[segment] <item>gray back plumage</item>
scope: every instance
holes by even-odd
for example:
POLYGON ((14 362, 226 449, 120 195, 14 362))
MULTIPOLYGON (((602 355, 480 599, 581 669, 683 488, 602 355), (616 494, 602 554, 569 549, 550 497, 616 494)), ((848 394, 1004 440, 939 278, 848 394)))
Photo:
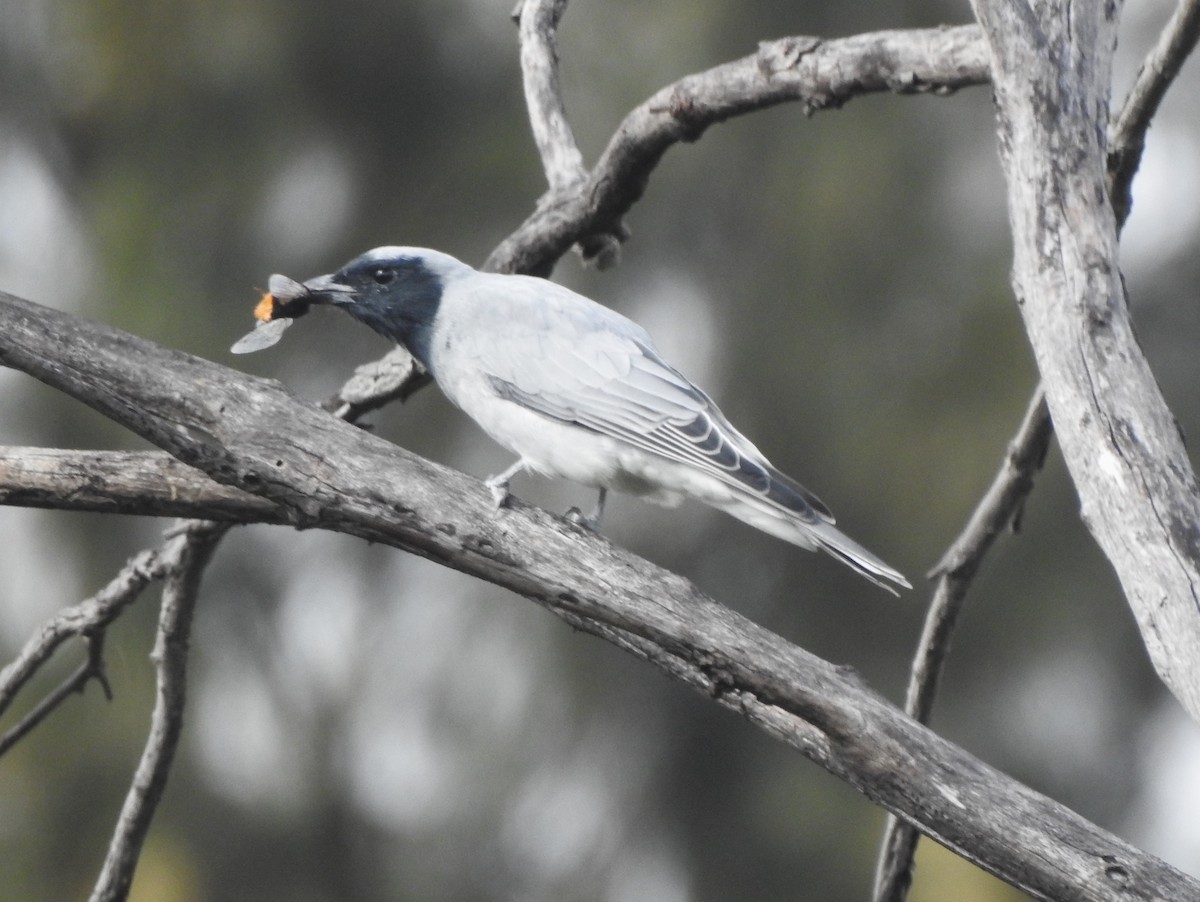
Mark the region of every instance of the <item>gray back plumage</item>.
POLYGON ((833 516, 818 498, 774 468, 755 446, 732 426, 708 396, 662 358, 644 329, 621 315, 554 283, 526 277, 481 274, 457 284, 445 302, 455 305, 454 317, 470 321, 472 327, 453 337, 456 354, 470 354, 500 396, 539 414, 626 442, 643 451, 694 468, 804 521, 833 523, 833 516))

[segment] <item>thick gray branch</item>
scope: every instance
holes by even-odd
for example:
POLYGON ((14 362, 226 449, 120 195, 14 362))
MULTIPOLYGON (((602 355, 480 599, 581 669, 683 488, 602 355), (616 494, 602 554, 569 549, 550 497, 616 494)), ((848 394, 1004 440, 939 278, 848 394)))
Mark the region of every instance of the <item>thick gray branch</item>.
POLYGON ((1001 774, 911 720, 860 683, 853 673, 822 661, 704 597, 690 583, 539 510, 520 505, 496 516, 484 484, 421 459, 294 399, 276 383, 247 376, 109 328, 0 294, 0 363, 14 366, 84 401, 218 480, 269 498, 286 508, 297 524, 317 523, 406 549, 518 592, 594 633, 622 639, 656 664, 736 707, 881 805, 918 825, 929 835, 1009 882, 1040 897, 1115 900, 1200 897, 1200 883, 1099 829, 1077 815, 1001 774))
MULTIPOLYGON (((940 576, 915 657, 905 710, 926 724, 957 620, 975 571, 998 533, 1016 519, 1053 434, 1043 388, 1039 383, 1030 402, 1028 412, 989 491, 982 498, 966 528, 947 551, 933 572, 940 576)), ((1178 7, 1140 71, 1109 136, 1108 181, 1119 229, 1130 211, 1130 187, 1139 162, 1151 118, 1195 43, 1200 29, 1200 1, 1189 0, 1178 7)), ((912 826, 889 816, 884 833, 874 893, 875 902, 901 902, 907 897, 918 834, 912 826)))
POLYGON ((735 116, 786 102, 800 102, 807 113, 840 106, 856 96, 885 91, 946 93, 988 81, 987 57, 978 26, 880 32, 833 40, 799 36, 763 43, 755 54, 682 79, 660 90, 626 116, 588 177, 568 189, 547 193, 531 216, 491 254, 484 268, 502 271, 546 274, 571 245, 595 233, 620 233, 619 220, 642 195, 650 174, 666 150, 676 143, 696 140, 709 126, 735 116))
MULTIPOLYGON (((934 572, 940 576, 915 657, 905 711, 927 724, 936 688, 958 616, 974 573, 999 531, 1016 522, 1054 432, 1040 382, 1028 405, 1027 414, 991 487, 981 500, 967 526, 943 556, 934 572)), ((1200 0, 1185 0, 1175 11, 1140 70, 1109 135, 1108 182, 1119 230, 1130 212, 1132 182, 1144 148, 1145 136, 1155 112, 1200 36, 1200 0)), ((901 902, 907 896, 917 835, 911 826, 888 817, 876 879, 875 902, 901 902)))
POLYGON ((1006 174, 1014 244, 1014 286, 1042 377, 1055 429, 1080 499, 1084 520, 1116 570, 1156 670, 1194 718, 1200 719, 1200 495, 1178 429, 1135 338, 1118 265, 1117 222, 1106 187, 1106 135, 1111 61, 1115 45, 1117 4, 1044 3, 1032 8, 993 0, 978 0, 976 7, 991 47, 1001 155, 1006 174))
POLYGON ((0 504, 28 507, 217 520, 242 523, 255 522, 286 522, 286 514, 276 505, 260 497, 217 482, 163 452, 76 451, 72 450, 0 446, 0 504))

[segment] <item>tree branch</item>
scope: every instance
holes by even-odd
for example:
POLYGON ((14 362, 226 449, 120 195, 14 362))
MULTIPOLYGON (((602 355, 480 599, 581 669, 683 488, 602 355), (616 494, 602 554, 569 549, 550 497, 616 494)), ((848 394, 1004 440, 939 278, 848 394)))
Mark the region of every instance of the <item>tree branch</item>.
MULTIPOLYGON (((917 646, 904 710, 924 724, 929 722, 937 686, 961 608, 976 571, 998 533, 1017 520, 1050 444, 1053 429, 1043 387, 1039 382, 1028 405, 1026 416, 1011 443, 1004 463, 964 529, 932 572, 940 578, 917 646)), ((1168 21, 1152 51, 1142 65, 1115 125, 1110 129, 1107 162, 1107 180, 1119 231, 1131 210, 1131 184, 1140 161, 1151 119, 1200 35, 1200 0, 1185 0, 1168 21)), ((913 858, 919 835, 914 828, 890 815, 886 822, 875 883, 874 902, 903 902, 911 885, 913 858)))
POLYGON ((196 521, 187 525, 185 531, 170 541, 163 553, 165 579, 155 649, 152 655, 158 670, 156 700, 146 745, 124 804, 100 875, 90 898, 92 902, 119 902, 127 897, 143 843, 164 788, 182 730, 186 688, 186 666, 189 649, 191 625, 201 577, 213 550, 227 529, 226 525, 196 521))
MULTIPOLYGON (((928 723, 955 627, 977 570, 999 534, 1014 524, 1040 470, 1053 433, 1040 385, 1030 402, 1018 432, 1011 441, 1004 462, 964 528, 931 572, 938 580, 914 658, 905 702, 905 713, 922 723, 928 723)), ((875 902, 904 902, 911 884, 914 855, 919 836, 914 827, 889 814, 885 824, 873 895, 875 902)))
POLYGON ((1107 900, 1182 898, 1200 894, 1199 883, 1105 832, 1063 807, 1004 776, 916 723, 861 684, 851 672, 822 661, 711 601, 686 581, 561 520, 520 503, 496 516, 484 484, 427 461, 293 399, 276 383, 249 377, 115 330, 0 293, 0 360, 77 397, 218 480, 275 500, 299 524, 314 522, 411 551, 524 595, 588 631, 611 637, 615 631, 669 672, 691 674, 688 682, 724 699, 883 806, 914 822, 938 841, 1017 886, 1045 899, 1080 895, 1107 900))
POLYGON ((619 220, 642 195, 650 174, 668 148, 677 143, 695 141, 709 126, 730 118, 786 102, 801 102, 806 113, 838 107, 855 97, 878 92, 947 94, 963 87, 987 83, 988 73, 985 49, 976 25, 950 28, 879 32, 826 41, 813 37, 794 37, 762 43, 757 53, 684 78, 658 91, 626 116, 587 179, 564 189, 553 189, 540 200, 534 213, 489 256, 485 269, 546 275, 571 245, 593 234, 623 234, 619 220))
POLYGON ((524 91, 533 135, 551 191, 568 190, 587 177, 583 160, 567 118, 558 75, 558 58, 556 46, 556 31, 568 0, 523 0, 516 9, 520 35, 520 56, 524 91))
MULTIPOLYGON (((586 180, 587 172, 566 115, 558 74, 556 30, 568 0, 524 0, 517 6, 524 90, 533 134, 550 188, 550 196, 566 194, 586 180)), ((583 236, 578 246, 585 263, 594 263, 603 270, 619 262, 620 245, 630 234, 622 222, 613 222, 609 232, 583 236)))
POLYGON ((255 522, 286 523, 286 513, 267 500, 217 482, 163 452, 80 451, 56 449, 0 446, 0 505, 137 515, 177 517, 243 523, 255 522))
POLYGON ((87 684, 94 679, 99 683, 107 699, 111 701, 113 697, 112 689, 107 679, 103 658, 105 631, 100 630, 87 632, 82 635, 85 643, 86 657, 62 683, 31 710, 15 725, 0 737, 0 756, 4 755, 7 751, 37 726, 70 695, 83 692, 87 684))
POLYGON ((1140 67, 1133 86, 1116 120, 1109 131, 1108 167, 1115 180, 1112 201, 1118 221, 1123 224, 1131 208, 1131 185, 1141 159, 1150 122, 1183 64, 1200 39, 1200 0, 1182 0, 1161 33, 1155 46, 1140 67))
POLYGON ((352 376, 334 396, 323 404, 324 409, 349 422, 354 422, 366 414, 395 401, 403 402, 414 393, 432 383, 432 377, 406 349, 398 345, 380 359, 358 366, 352 376))
MULTIPOLYGON (((74 636, 97 636, 129 604, 136 599, 149 582, 160 577, 162 559, 157 551, 144 551, 130 559, 114 579, 97 594, 57 614, 49 620, 26 643, 16 658, 0 672, 0 717, 6 712, 17 694, 63 642, 74 636)), ((2 751, 6 750, 27 731, 19 725, 4 737, 2 751)), ((43 719, 48 710, 37 719, 43 719)), ((54 703, 63 701, 64 695, 54 703)))
POLYGON ((1083 519, 1115 569, 1157 672, 1194 718, 1200 718, 1200 495, 1179 431, 1134 336, 1117 258, 1117 223, 1106 186, 1105 120, 1116 26, 1111 6, 1045 4, 1024 18, 1015 7, 989 0, 977 0, 976 7, 991 46, 1002 163, 1006 172, 1014 242, 1014 286, 1042 377, 1056 432, 1080 499, 1083 519))

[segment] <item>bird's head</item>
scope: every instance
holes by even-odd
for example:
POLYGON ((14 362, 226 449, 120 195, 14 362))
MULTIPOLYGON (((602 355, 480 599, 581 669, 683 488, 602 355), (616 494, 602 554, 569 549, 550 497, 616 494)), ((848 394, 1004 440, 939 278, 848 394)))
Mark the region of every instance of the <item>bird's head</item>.
POLYGON ((315 277, 300 283, 283 276, 272 276, 270 288, 254 312, 261 327, 233 348, 238 352, 257 350, 277 341, 287 321, 304 314, 313 305, 330 305, 340 308, 384 336, 403 345, 427 367, 432 329, 447 285, 476 271, 450 255, 423 248, 389 246, 377 248, 355 258, 333 273, 315 277))
POLYGON ((370 251, 352 260, 334 273, 313 278, 303 283, 314 303, 327 303, 340 308, 382 334, 407 345, 414 330, 419 331, 431 325, 437 314, 446 284, 475 271, 449 255, 427 249, 403 247, 381 247, 370 251))

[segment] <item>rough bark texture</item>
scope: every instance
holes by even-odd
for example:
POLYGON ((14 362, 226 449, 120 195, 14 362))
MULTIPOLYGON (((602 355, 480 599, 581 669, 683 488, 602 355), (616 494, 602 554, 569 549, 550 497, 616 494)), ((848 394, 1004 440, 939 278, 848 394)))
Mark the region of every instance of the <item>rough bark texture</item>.
POLYGON ((1006 175, 1014 245, 1013 283, 1042 377, 1056 432, 1081 501, 1083 518, 1116 571, 1156 670, 1195 719, 1200 717, 1200 494, 1177 427, 1135 338, 1118 263, 1117 222, 1106 189, 1106 142, 1111 74, 1119 4, 1048 2, 1032 5, 977 0, 976 7, 991 48, 1001 156, 1006 175))
POLYGON ((331 528, 409 550, 520 593, 587 630, 614 641, 752 719, 876 801, 960 854, 1039 898, 1132 900, 1200 898, 1200 884, 995 770, 915 722, 863 685, 853 672, 820 660, 703 596, 688 582, 540 510, 519 505, 496 516, 484 484, 429 462, 294 399, 276 382, 257 379, 100 325, 0 293, 0 360, 78 398, 221 482, 274 500, 297 525, 331 528))
POLYGON ((259 522, 286 523, 286 516, 278 506, 262 498, 216 482, 195 469, 162 452, 79 451, 59 449, 0 447, 0 504, 28 507, 78 510, 111 513, 197 518, 240 523, 259 522))

